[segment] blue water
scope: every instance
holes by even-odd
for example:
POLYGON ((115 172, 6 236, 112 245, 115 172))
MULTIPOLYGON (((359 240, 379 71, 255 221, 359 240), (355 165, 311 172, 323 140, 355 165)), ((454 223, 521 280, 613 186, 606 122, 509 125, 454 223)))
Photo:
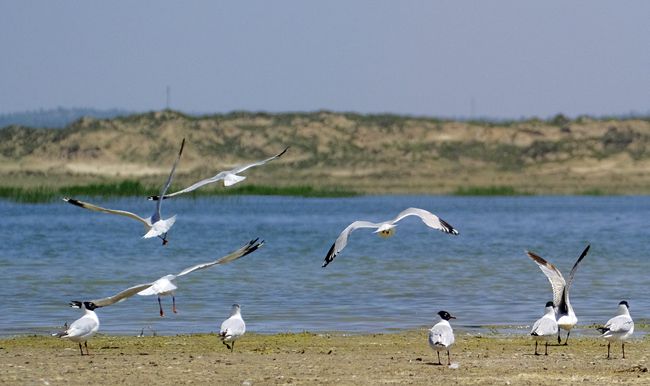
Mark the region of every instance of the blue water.
MULTIPOLYGON (((147 325, 160 334, 216 332, 234 302, 240 303, 249 330, 262 333, 313 331, 378 332, 432 325, 436 311, 445 309, 458 317, 455 325, 469 329, 485 325, 526 326, 542 315, 545 302, 551 299, 550 284, 524 250, 532 250, 555 264, 566 275, 588 242, 593 247, 578 270, 570 295, 581 325, 603 322, 612 316, 620 299, 628 300, 635 320, 647 318, 650 304, 647 254, 649 197, 496 197, 382 196, 331 199, 247 196, 168 200, 163 206, 163 215, 179 214, 165 247, 157 240, 142 240, 143 229, 135 220, 88 211, 62 203, 29 205, 0 201, 0 300, 0 336, 49 332, 79 316, 79 310, 67 307, 68 300, 106 297, 132 285, 150 281, 192 265, 217 258, 258 237, 267 241, 262 249, 230 264, 196 272, 177 280, 178 315, 171 313, 171 297, 162 298, 167 316, 160 318, 156 298, 136 296, 116 305, 99 309, 102 332, 110 334, 136 334, 147 325), (383 240, 365 229, 354 232, 346 249, 326 268, 321 268, 323 258, 340 231, 356 219, 383 221, 410 206, 428 209, 458 228, 461 236, 453 237, 425 227, 415 216, 401 221, 393 238, 383 240)), ((91 200, 99 204, 149 215, 154 205, 143 199, 91 200)))

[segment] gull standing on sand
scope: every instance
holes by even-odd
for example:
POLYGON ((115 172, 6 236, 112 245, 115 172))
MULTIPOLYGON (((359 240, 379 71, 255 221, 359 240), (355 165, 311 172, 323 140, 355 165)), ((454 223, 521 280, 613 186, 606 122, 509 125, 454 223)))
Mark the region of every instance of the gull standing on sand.
POLYGON ((623 359, 625 359, 625 354, 624 345, 627 338, 633 334, 634 330, 634 323, 630 315, 628 301, 621 301, 618 307, 616 316, 612 318, 602 327, 598 328, 602 335, 600 335, 608 341, 607 349, 608 349, 607 359, 610 359, 610 346, 612 341, 616 340, 620 340, 622 345, 622 351, 623 359))
POLYGON ((233 352, 235 341, 245 333, 246 328, 245 323, 241 315, 241 308, 239 304, 232 304, 230 317, 221 324, 219 336, 224 345, 233 352), (229 346, 228 342, 232 342, 229 346))
POLYGON ((538 341, 545 341, 545 351, 544 355, 548 355, 547 348, 548 350, 548 341, 558 333, 558 324, 556 320, 554 306, 553 302, 548 302, 546 303, 544 316, 535 322, 531 331, 531 335, 535 341, 535 350, 534 355, 541 355, 537 353, 538 341))
POLYGON ((264 165, 264 164, 280 157, 287 151, 289 147, 286 147, 283 151, 276 155, 267 159, 243 166, 235 168, 231 170, 220 172, 212 177, 199 181, 188 187, 179 191, 165 195, 165 194, 156 195, 147 197, 150 200, 159 200, 160 196, 166 199, 179 195, 193 191, 205 185, 216 182, 223 179, 225 187, 231 186, 246 179, 246 177, 237 175, 239 173, 256 166, 264 165))
POLYGON ((175 298, 175 291, 177 287, 174 283, 175 279, 195 271, 208 268, 217 265, 222 265, 233 261, 253 252, 263 245, 265 241, 258 242, 258 238, 251 241, 239 249, 231 253, 216 260, 209 262, 195 265, 187 268, 175 275, 172 274, 164 276, 149 284, 147 288, 139 292, 138 295, 144 296, 157 295, 160 315, 163 318, 164 314, 161 302, 161 296, 172 295, 172 312, 177 313, 175 298))
POLYGON ((395 233, 396 223, 406 217, 411 216, 418 216, 424 224, 430 227, 452 235, 457 235, 460 233, 448 223, 435 215, 425 210, 417 208, 408 208, 400 213, 393 219, 379 223, 375 223, 366 221, 356 221, 347 226, 341 233, 329 250, 321 267, 325 267, 346 247, 349 235, 355 230, 359 228, 376 228, 375 233, 384 238, 390 237, 395 233))
POLYGON ((115 295, 101 299, 89 301, 78 301, 74 300, 69 303, 72 308, 79 308, 84 311, 84 315, 72 323, 66 330, 52 335, 65 339, 68 339, 79 344, 81 355, 84 355, 82 344, 83 342, 86 349, 86 355, 89 355, 87 340, 91 338, 98 330, 100 325, 98 317, 94 310, 98 308, 114 304, 122 301, 142 290, 149 285, 140 285, 131 287, 115 295))
POLYGON ((438 358, 438 365, 442 365, 440 358, 440 351, 446 350, 448 357, 448 365, 451 365, 450 356, 450 348, 454 343, 455 339, 452 328, 449 322, 450 319, 457 319, 446 311, 441 310, 437 313, 441 320, 429 330, 428 341, 431 348, 437 352, 438 358))
MULTIPOLYGON (((152 216, 148 218, 144 218, 128 211, 108 209, 67 197, 62 199, 70 204, 94 211, 124 216, 137 220, 144 224, 146 233, 142 238, 150 238, 157 237, 161 239, 164 246, 168 243, 167 237, 167 233, 176 221, 176 215, 166 219, 162 219, 161 212, 161 202, 156 203, 156 207, 152 216)), ((184 147, 185 139, 183 138, 179 152, 166 182, 162 187, 160 191, 160 195, 164 195, 170 186, 175 172, 176 167, 179 161, 184 147)))
MULTIPOLYGON (((567 330, 567 336, 564 345, 567 345, 571 329, 575 326, 578 320, 572 307, 569 298, 569 291, 575 275, 578 266, 590 249, 590 245, 587 245, 575 263, 566 282, 560 271, 555 266, 539 256, 527 250, 528 256, 536 262, 549 281, 551 285, 553 293, 553 302, 556 307, 556 318, 558 326, 562 329, 567 330)), ((561 341, 560 332, 558 329, 558 345, 561 341)))

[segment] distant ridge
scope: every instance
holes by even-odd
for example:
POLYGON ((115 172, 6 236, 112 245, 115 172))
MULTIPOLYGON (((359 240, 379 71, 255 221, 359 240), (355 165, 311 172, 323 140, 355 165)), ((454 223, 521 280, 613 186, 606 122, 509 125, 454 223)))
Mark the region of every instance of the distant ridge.
POLYGON ((116 109, 103 110, 90 108, 64 108, 60 107, 55 109, 43 109, 12 113, 0 114, 0 128, 12 125, 17 125, 35 128, 63 128, 83 117, 90 117, 98 119, 111 119, 120 116, 126 116, 134 113, 131 111, 116 109))

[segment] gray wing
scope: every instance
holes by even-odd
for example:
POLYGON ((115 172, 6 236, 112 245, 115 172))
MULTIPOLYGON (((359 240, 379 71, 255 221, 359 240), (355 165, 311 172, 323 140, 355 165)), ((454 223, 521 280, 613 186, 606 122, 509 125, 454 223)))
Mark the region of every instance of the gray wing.
POLYGON ((620 315, 611 319, 606 323, 605 328, 611 332, 623 334, 628 332, 632 329, 634 325, 633 320, 629 316, 625 315, 620 315))
POLYGON ((568 297, 568 292, 570 287, 572 283, 578 266, 583 259, 587 254, 590 248, 590 245, 587 245, 586 247, 575 263, 570 272, 568 280, 566 284, 566 287, 567 295, 568 297))
POLYGON ((222 335, 222 339, 229 336, 236 335, 242 335, 245 331, 245 324, 242 319, 236 318, 227 318, 222 324, 220 328, 220 335, 222 335))
POLYGON ((329 250, 326 256, 322 267, 325 267, 346 247, 349 235, 356 229, 361 228, 378 228, 382 223, 374 223, 366 221, 355 221, 349 225, 343 230, 329 250))
POLYGON ((437 346, 441 345, 447 347, 454 343, 454 339, 453 330, 449 326, 445 325, 436 325, 430 329, 429 334, 429 341, 431 345, 437 346))
POLYGON ((560 307, 563 302, 563 296, 566 284, 565 280, 562 275, 560 271, 552 264, 548 262, 541 257, 527 250, 527 255, 536 262, 542 271, 548 279, 552 287, 553 295, 553 302, 556 307, 560 307))
POLYGON ((455 229, 450 224, 431 213, 425 210, 417 208, 408 208, 397 215, 397 217, 390 221, 393 224, 408 216, 417 216, 428 226, 434 229, 436 229, 449 234, 457 235, 460 233, 455 229))
MULTIPOLYGON (((172 182, 175 171, 178 163, 181 157, 184 147, 185 142, 185 138, 183 138, 179 152, 168 177, 165 183, 160 190, 159 197, 164 197, 172 182)), ((152 217, 152 223, 154 223, 161 218, 161 212, 160 207, 161 209, 162 200, 157 200, 155 213, 152 217)))
POLYGON ((229 173, 236 174, 237 174, 255 166, 260 166, 266 163, 276 159, 280 157, 284 154, 285 154, 289 147, 286 147, 283 151, 276 155, 261 161, 256 162, 243 166, 238 167, 233 169, 229 171, 229 173))
POLYGON ((144 284, 141 284, 131 287, 116 294, 102 299, 90 300, 98 307, 103 307, 111 305, 125 300, 141 291, 146 289, 150 287, 153 283, 148 283, 144 284))
POLYGON ((225 264, 240 258, 255 251, 264 244, 264 240, 258 243, 259 238, 252 240, 251 241, 239 249, 233 252, 214 261, 200 264, 187 268, 182 271, 175 276, 182 276, 190 273, 195 271, 211 267, 215 265, 225 264))
POLYGON ((86 316, 82 316, 82 317, 73 322, 70 326, 61 336, 62 337, 71 336, 69 337, 82 336, 87 334, 93 330, 97 325, 96 321, 86 316))
POLYGON ((128 217, 134 219, 143 223, 146 227, 150 227, 151 225, 150 221, 130 212, 121 210, 117 210, 109 209, 101 207, 85 202, 74 199, 68 197, 64 197, 63 200, 73 205, 90 210, 96 211, 104 213, 113 214, 128 217))
MULTIPOLYGON (((164 199, 173 197, 182 194, 190 192, 199 188, 205 185, 216 182, 222 180, 226 177, 226 172, 221 172, 216 175, 212 177, 199 181, 188 187, 176 192, 163 196, 164 199)), ((148 199, 158 199, 159 196, 152 196, 148 199)))
POLYGON ((542 317, 535 322, 531 331, 531 335, 543 336, 554 335, 558 330, 557 324, 554 320, 544 317, 542 317))

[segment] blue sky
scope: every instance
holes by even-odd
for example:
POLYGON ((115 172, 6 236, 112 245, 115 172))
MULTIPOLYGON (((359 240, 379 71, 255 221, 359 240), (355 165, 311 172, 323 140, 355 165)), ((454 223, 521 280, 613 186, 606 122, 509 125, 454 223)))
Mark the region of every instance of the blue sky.
POLYGON ((514 118, 535 116, 548 117, 560 112, 569 115, 650 114, 650 1, 385 1, 377 0, 355 1, 85 1, 81 2, 0 0, 0 113, 61 107, 117 108, 141 111, 165 108, 167 85, 171 90, 171 108, 189 112, 267 111, 271 112, 329 110, 368 113, 393 113, 429 116, 514 118))

